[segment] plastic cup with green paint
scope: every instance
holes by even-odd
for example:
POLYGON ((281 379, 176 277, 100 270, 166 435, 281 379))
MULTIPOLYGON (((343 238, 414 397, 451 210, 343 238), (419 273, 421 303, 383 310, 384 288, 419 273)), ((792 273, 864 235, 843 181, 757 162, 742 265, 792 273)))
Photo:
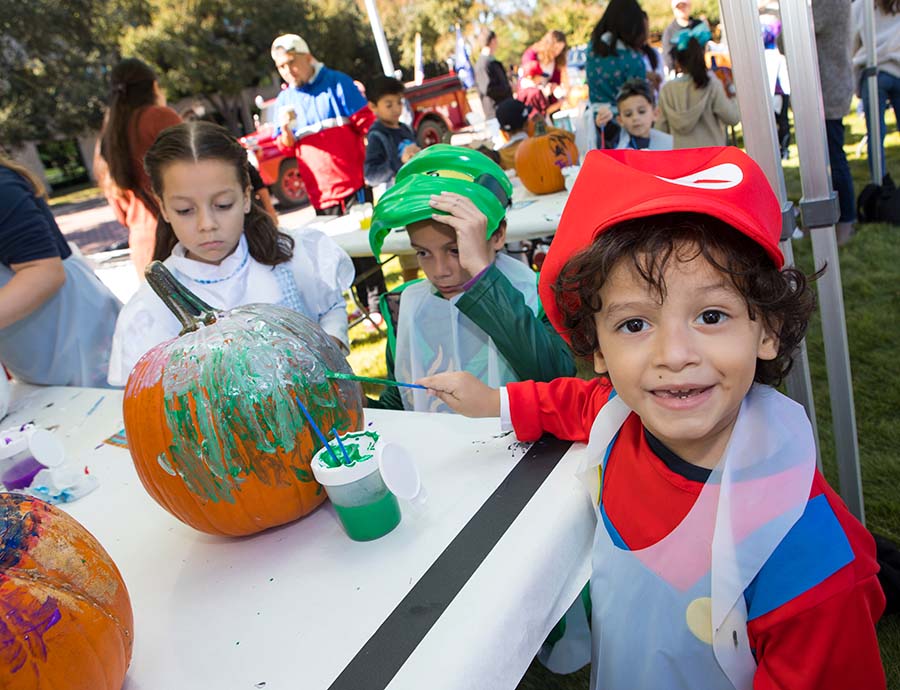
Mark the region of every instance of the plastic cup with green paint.
POLYGON ((405 451, 393 444, 385 444, 379 441, 377 433, 370 431, 344 433, 340 438, 350 460, 337 467, 332 466, 326 449, 320 449, 311 461, 314 477, 323 486, 331 501, 341 525, 350 538, 357 541, 368 541, 380 538, 397 527, 401 519, 400 505, 392 488, 404 498, 419 504, 425 499, 418 473, 405 451))
POLYGON ((400 508, 396 497, 389 491, 382 478, 375 455, 377 436, 373 431, 345 434, 342 440, 352 462, 335 467, 329 466, 328 448, 319 449, 311 462, 315 479, 325 488, 342 526, 349 537, 357 541, 368 541, 380 538, 396 528, 401 518, 400 508))

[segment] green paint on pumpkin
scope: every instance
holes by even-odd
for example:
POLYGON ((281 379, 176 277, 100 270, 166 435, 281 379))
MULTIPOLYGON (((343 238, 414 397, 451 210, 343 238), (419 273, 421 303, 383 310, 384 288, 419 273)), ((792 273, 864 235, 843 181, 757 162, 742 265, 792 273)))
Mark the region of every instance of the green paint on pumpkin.
MULTIPOLYGON (((267 485, 288 485, 294 480, 313 481, 300 475, 309 464, 300 456, 296 441, 307 423, 295 401, 302 399, 320 428, 348 429, 351 419, 341 398, 349 391, 326 378, 325 371, 341 366, 334 358, 340 354, 321 331, 311 329, 298 334, 293 312, 277 307, 253 304, 253 311, 232 310, 230 317, 182 336, 173 346, 163 376, 165 416, 174 440, 160 463, 170 474, 178 474, 194 494, 211 501, 233 503, 241 482, 252 475, 267 485), (279 450, 293 456, 288 463, 274 456, 279 450), (306 348, 297 348, 298 339, 306 348)), ((322 445, 315 439, 314 451, 322 445)))

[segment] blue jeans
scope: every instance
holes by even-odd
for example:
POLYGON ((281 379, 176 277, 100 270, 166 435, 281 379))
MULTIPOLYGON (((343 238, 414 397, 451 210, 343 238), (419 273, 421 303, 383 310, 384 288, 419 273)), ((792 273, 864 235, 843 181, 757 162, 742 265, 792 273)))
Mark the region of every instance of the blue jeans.
MULTIPOLYGON (((882 156, 882 166, 881 175, 875 179, 881 180, 886 173, 883 142, 885 134, 884 114, 889 100, 894 111, 895 119, 900 123, 898 115, 900 111, 900 78, 889 73, 880 71, 877 76, 879 113, 881 140, 878 144, 881 148, 882 156)), ((864 77, 860 85, 863 103, 867 118, 867 129, 869 129, 869 115, 870 111, 867 81, 864 77)), ((870 172, 874 173, 873 160, 873 147, 875 143, 870 135, 868 139, 868 153, 870 172)))
POLYGON ((844 142, 844 130, 843 121, 839 119, 829 119, 825 121, 828 148, 831 171, 832 185, 838 196, 840 204, 840 217, 838 222, 852 222, 856 220, 854 190, 853 181, 847 159, 843 148, 844 142))

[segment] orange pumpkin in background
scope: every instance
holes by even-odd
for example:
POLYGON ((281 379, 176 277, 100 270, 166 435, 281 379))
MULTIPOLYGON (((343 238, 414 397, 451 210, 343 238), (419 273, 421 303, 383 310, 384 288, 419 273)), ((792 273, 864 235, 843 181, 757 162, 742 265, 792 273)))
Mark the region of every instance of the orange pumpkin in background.
POLYGON ((574 134, 565 130, 554 129, 548 132, 542 119, 536 119, 534 135, 527 138, 520 143, 515 153, 515 167, 517 175, 527 190, 534 194, 546 194, 560 191, 565 188, 565 181, 561 169, 568 166, 577 165, 579 160, 579 153, 574 141, 574 134))
POLYGON ((40 500, 18 494, 0 493, 0 687, 4 690, 120 690, 131 659, 133 640, 133 616, 128 592, 119 572, 107 553, 91 534, 64 512, 40 500))
POLYGON ((242 306, 224 313, 216 312, 180 284, 162 264, 156 261, 147 268, 147 281, 185 327, 179 336, 148 351, 135 366, 125 388, 123 411, 128 444, 139 478, 150 495, 176 518, 205 533, 236 536, 251 534, 298 519, 320 505, 327 495, 311 474, 310 459, 322 445, 296 403, 301 400, 326 435, 334 427, 341 433, 363 428, 362 392, 358 384, 326 378, 326 370, 352 373, 336 343, 311 320, 285 307, 259 304, 242 306))

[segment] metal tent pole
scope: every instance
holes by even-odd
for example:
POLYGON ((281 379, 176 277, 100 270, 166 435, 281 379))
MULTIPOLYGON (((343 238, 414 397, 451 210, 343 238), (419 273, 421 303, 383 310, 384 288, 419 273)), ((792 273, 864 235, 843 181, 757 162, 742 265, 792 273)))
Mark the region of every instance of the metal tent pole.
MULTIPOLYGON (((740 109, 745 147, 766 175, 782 208, 782 232, 780 246, 787 265, 794 265, 793 251, 790 238, 795 227, 795 209, 787 196, 773 113, 774 109, 768 85, 759 18, 756 3, 745 0, 720 0, 721 15, 725 25, 740 109)), ((789 396, 803 405, 811 422, 816 442, 818 464, 821 470, 818 434, 807 351, 805 341, 801 345, 786 383, 789 396)))
POLYGON ((365 5, 378 51, 384 74, 391 77, 395 76, 395 72, 394 67, 383 28, 377 8, 374 0, 365 0, 365 5))
POLYGON ((842 497, 853 514, 864 523, 864 509, 862 495, 857 434, 839 261, 834 226, 840 214, 837 195, 832 189, 823 106, 810 0, 793 0, 781 3, 781 18, 784 31, 786 57, 792 84, 791 104, 794 114, 803 195, 800 206, 804 223, 811 231, 815 268, 827 267, 823 276, 817 281, 840 487, 842 497))
POLYGON ((863 3, 863 39, 866 50, 866 67, 863 73, 866 83, 869 106, 866 116, 867 128, 867 134, 873 154, 869 163, 873 183, 880 186, 883 180, 882 171, 882 159, 880 109, 878 98, 877 71, 877 56, 875 42, 874 0, 856 0, 863 3))

